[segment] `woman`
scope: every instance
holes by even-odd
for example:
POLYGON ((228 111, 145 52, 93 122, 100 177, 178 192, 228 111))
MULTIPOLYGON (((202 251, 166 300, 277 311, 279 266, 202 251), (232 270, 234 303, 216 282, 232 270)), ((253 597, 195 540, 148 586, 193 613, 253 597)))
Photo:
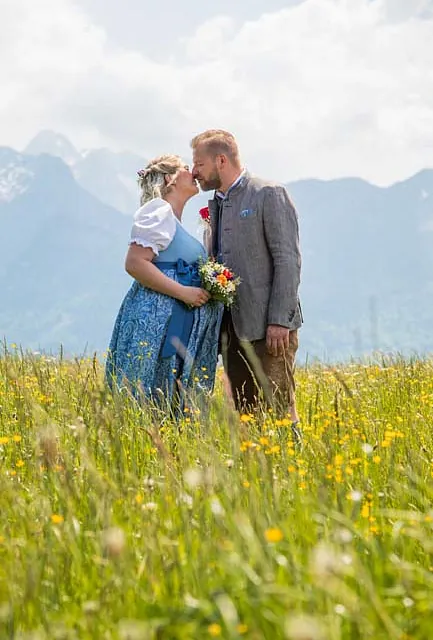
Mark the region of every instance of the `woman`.
POLYGON ((106 371, 107 379, 111 386, 114 381, 121 386, 125 383, 135 396, 142 394, 159 402, 164 399, 170 404, 179 389, 190 390, 194 387, 209 390, 213 389, 218 353, 218 339, 223 305, 209 301, 209 293, 202 288, 197 268, 199 261, 207 257, 206 250, 200 242, 185 230, 181 222, 184 205, 190 198, 198 193, 198 187, 189 169, 178 156, 166 155, 153 160, 139 174, 139 183, 142 191, 141 206, 135 214, 125 266, 134 281, 122 304, 116 320, 109 348, 106 371))

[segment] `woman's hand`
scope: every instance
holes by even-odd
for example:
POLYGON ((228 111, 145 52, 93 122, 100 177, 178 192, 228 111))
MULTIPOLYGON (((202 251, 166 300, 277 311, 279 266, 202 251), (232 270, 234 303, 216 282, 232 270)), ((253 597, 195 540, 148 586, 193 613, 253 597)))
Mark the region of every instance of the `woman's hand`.
POLYGON ((186 304, 193 307, 200 307, 208 302, 210 298, 210 294, 205 290, 201 288, 188 286, 184 286, 181 300, 186 304))

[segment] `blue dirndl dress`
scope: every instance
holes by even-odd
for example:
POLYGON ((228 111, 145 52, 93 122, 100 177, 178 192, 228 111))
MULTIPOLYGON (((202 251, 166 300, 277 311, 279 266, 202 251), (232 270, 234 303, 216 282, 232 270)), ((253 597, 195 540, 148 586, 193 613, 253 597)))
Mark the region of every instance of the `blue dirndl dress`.
MULTIPOLYGON (((159 403, 163 399, 164 403, 171 401, 176 387, 184 390, 213 391, 218 355, 218 340, 223 310, 221 303, 211 301, 198 308, 190 309, 182 302, 141 285, 138 281, 134 281, 123 301, 116 319, 108 351, 106 367, 106 380, 112 388, 114 383, 119 388, 126 387, 137 397, 143 395, 159 403)), ((169 277, 185 285, 200 286, 200 278, 198 272, 198 260, 207 258, 207 253, 203 245, 195 238, 176 219, 176 231, 170 244, 154 259, 154 264, 169 277)))

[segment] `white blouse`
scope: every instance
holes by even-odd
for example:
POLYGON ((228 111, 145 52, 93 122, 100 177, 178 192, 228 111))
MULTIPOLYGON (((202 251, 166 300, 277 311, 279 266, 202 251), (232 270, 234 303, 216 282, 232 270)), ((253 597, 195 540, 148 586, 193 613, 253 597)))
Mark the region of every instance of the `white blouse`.
POLYGON ((135 214, 129 244, 135 243, 144 247, 151 248, 155 255, 167 248, 173 239, 176 232, 176 219, 170 204, 161 198, 156 198, 147 202, 137 210, 135 214))

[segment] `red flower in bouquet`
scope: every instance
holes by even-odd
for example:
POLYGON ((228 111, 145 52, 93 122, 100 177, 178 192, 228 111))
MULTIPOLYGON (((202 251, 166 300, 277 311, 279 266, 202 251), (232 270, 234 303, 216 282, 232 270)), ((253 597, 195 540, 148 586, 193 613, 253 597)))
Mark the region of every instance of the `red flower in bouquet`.
POLYGON ((232 280, 234 278, 234 274, 228 269, 224 269, 223 274, 227 279, 228 280, 232 280))
POLYGON ((204 207, 199 210, 199 214, 202 220, 205 222, 210 224, 210 214, 208 206, 204 207))

